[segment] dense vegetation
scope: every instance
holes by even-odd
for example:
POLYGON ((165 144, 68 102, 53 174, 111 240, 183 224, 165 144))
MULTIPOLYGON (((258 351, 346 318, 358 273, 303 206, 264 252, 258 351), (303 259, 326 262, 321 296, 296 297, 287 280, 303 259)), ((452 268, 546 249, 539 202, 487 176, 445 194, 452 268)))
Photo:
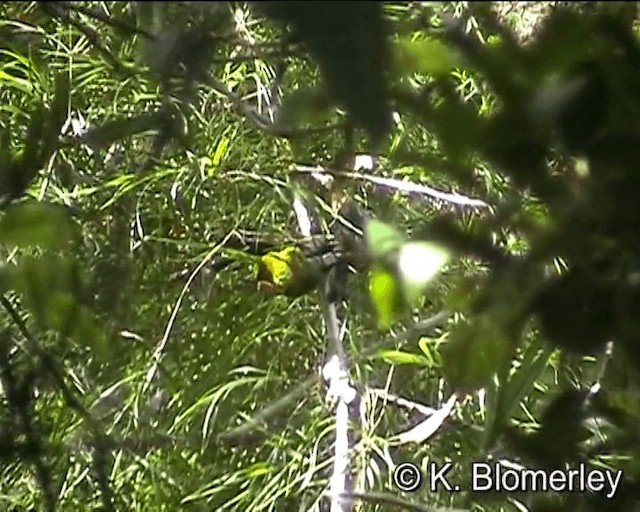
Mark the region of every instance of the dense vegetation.
POLYGON ((7 2, 0 5, 0 310, 0 510, 201 511, 494 510, 637 510, 640 505, 639 424, 640 314, 640 55, 635 2, 556 5, 522 36, 523 5, 510 9, 486 3, 271 2, 249 4, 220 2, 7 2), (471 463, 487 461, 512 470, 586 468, 624 472, 616 492, 475 492, 470 486, 471 463), (394 482, 394 470, 405 461, 427 471, 430 463, 451 463, 450 481, 460 483, 460 492, 422 487, 403 493, 394 482))

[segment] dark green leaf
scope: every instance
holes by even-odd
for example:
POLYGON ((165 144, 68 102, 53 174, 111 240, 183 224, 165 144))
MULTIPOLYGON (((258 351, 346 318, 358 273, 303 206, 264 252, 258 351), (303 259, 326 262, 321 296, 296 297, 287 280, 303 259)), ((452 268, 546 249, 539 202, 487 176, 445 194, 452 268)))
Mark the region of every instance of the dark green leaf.
POLYGON ((50 248, 62 245, 68 240, 71 233, 71 225, 67 210, 63 206, 31 200, 11 204, 0 220, 0 242, 21 247, 38 246, 42 248, 50 248))
POLYGON ((338 103, 346 109, 355 124, 367 130, 374 141, 378 142, 391 130, 391 115, 385 73, 389 64, 389 54, 381 2, 290 2, 272 1, 254 4, 266 14, 274 19, 291 25, 296 36, 305 44, 312 56, 318 63, 324 78, 338 103))
POLYGON ((455 389, 467 392, 486 386, 494 375, 501 369, 511 356, 510 344, 508 339, 495 322, 489 315, 481 315, 471 322, 458 324, 451 334, 448 342, 443 348, 444 368, 451 384, 455 389))
POLYGON ((610 340, 614 332, 615 302, 613 293, 606 286, 597 284, 584 270, 572 269, 561 277, 550 282, 538 296, 535 303, 535 312, 539 317, 543 333, 552 344, 567 350, 583 354, 593 354, 602 350, 606 342, 610 340))

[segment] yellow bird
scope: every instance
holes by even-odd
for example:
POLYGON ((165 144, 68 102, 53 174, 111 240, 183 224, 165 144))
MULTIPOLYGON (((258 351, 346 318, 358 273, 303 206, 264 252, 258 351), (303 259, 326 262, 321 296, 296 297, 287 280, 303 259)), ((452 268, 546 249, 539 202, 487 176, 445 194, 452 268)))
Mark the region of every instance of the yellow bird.
POLYGON ((282 294, 291 297, 297 297, 313 291, 317 286, 323 274, 336 264, 339 257, 336 253, 332 251, 308 258, 298 246, 288 246, 279 251, 272 251, 262 256, 258 264, 257 282, 259 290, 271 294, 282 294))

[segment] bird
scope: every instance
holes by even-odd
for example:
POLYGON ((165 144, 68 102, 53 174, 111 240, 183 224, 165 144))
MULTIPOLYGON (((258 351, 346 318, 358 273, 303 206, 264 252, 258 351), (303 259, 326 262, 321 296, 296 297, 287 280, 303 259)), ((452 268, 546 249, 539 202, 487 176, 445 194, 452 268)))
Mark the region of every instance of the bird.
POLYGON ((261 257, 258 264, 257 281, 259 290, 270 295, 285 295, 289 297, 298 297, 306 294, 316 289, 322 277, 338 263, 340 254, 331 250, 318 255, 307 255, 299 246, 291 245, 279 250, 269 252, 261 257))

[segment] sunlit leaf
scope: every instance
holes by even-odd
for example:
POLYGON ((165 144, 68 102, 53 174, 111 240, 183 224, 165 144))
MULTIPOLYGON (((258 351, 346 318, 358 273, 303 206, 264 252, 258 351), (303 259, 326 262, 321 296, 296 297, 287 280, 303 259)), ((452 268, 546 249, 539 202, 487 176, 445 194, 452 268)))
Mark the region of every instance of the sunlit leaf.
POLYGON ((377 316, 378 326, 383 329, 389 327, 396 319, 401 310, 401 298, 397 281, 392 273, 379 266, 375 266, 369 273, 369 292, 372 303, 377 316))
POLYGON ((4 70, 0 69, 0 83, 17 89, 26 94, 32 93, 33 89, 33 85, 29 81, 22 78, 17 77, 7 73, 4 70))
POLYGON ((208 176, 211 177, 215 172, 220 165, 227 153, 229 145, 229 139, 223 135, 219 141, 217 145, 214 153, 211 159, 211 164, 208 168, 208 176))
POLYGON ((424 358, 429 366, 436 364, 436 359, 434 355, 434 351, 433 351, 431 346, 432 344, 432 340, 426 337, 421 337, 418 342, 418 346, 424 355, 424 358))
POLYGON ((385 361, 390 364, 399 365, 415 365, 430 366, 430 361, 421 355, 399 350, 384 350, 377 353, 377 357, 385 361))
POLYGON ((432 243, 424 242, 410 242, 403 245, 398 258, 398 264, 399 276, 403 285, 403 289, 407 302, 412 303, 419 299, 422 295, 427 284, 433 279, 446 263, 449 257, 448 251, 441 246, 432 243))

